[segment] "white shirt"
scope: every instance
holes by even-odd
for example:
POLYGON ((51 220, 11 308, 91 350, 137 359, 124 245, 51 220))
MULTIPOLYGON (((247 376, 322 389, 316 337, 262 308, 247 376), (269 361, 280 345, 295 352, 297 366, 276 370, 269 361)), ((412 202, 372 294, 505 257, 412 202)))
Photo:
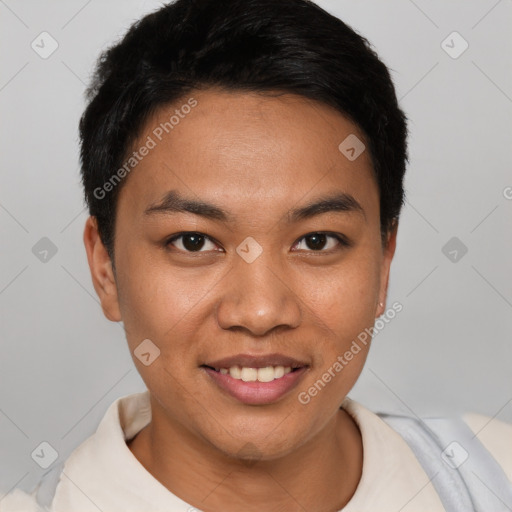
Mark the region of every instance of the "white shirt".
MULTIPOLYGON (((79 445, 67 459, 58 484, 51 510, 55 512, 126 512, 189 512, 195 509, 172 493, 150 474, 132 453, 126 443, 152 420, 148 390, 119 398, 110 406, 94 434, 79 445)), ((362 476, 355 493, 350 501, 342 510, 348 512, 445 512, 441 502, 429 479, 406 442, 377 415, 355 401, 347 397, 341 405, 354 419, 361 432, 363 445, 363 461, 362 476)), ((463 417, 474 433, 486 425, 478 437, 506 471, 508 479, 512 481, 512 454, 502 449, 512 437, 512 425, 495 420, 486 424, 489 418, 474 413, 463 417)), ((32 511, 27 505, 16 505, 16 498, 23 499, 14 492, 0 501, 0 512, 32 511)))

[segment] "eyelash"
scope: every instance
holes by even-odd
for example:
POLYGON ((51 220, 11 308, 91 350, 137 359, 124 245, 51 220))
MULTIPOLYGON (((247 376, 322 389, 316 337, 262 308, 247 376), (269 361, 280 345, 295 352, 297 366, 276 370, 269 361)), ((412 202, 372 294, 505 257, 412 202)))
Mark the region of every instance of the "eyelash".
MULTIPOLYGON (((314 235, 325 235, 328 237, 334 238, 338 242, 341 249, 350 247, 352 244, 344 235, 327 231, 316 231, 308 233, 297 240, 294 244, 294 246, 308 237, 314 235)), ((212 237, 200 232, 188 231, 176 234, 165 240, 164 245, 166 249, 175 241, 187 235, 198 235, 220 246, 212 237)), ((307 250, 307 252, 316 253, 326 253, 328 254, 337 249, 331 249, 327 250, 320 249, 322 250, 315 251, 311 249, 307 250)), ((198 254, 209 251, 185 251, 181 249, 176 249, 180 252, 188 254, 198 254)))

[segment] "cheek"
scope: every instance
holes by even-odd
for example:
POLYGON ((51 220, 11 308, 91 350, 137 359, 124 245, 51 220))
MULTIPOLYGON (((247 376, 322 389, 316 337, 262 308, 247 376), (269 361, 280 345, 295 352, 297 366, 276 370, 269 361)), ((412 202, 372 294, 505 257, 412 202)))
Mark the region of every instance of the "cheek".
POLYGON ((125 325, 129 324, 137 325, 139 329, 149 329, 166 324, 170 328, 192 305, 194 298, 193 287, 186 287, 178 270, 173 270, 171 265, 166 266, 162 259, 160 252, 150 248, 144 244, 128 243, 119 251, 118 268, 118 280, 119 300, 121 311, 125 325))
POLYGON ((146 338, 152 339, 160 346, 163 333, 172 330, 173 326, 182 318, 191 307, 190 303, 193 298, 187 293, 182 292, 182 283, 170 272, 164 272, 161 262, 157 262, 150 252, 140 247, 128 245, 119 258, 118 286, 119 302, 121 313, 125 327, 130 348, 134 349, 137 343, 146 338))
MULTIPOLYGON (((204 337, 204 332, 214 325, 212 298, 222 285, 219 281, 225 272, 201 269, 181 269, 165 263, 161 256, 157 257, 149 250, 139 247, 134 247, 124 252, 130 256, 122 257, 122 272, 118 275, 120 309, 126 332, 126 337, 132 354, 143 340, 148 339, 155 343, 160 352, 157 364, 147 367, 134 358, 135 363, 144 380, 155 379, 155 367, 171 369, 174 376, 181 382, 190 377, 190 371, 197 365, 197 342, 204 337)), ((170 377, 163 374, 158 377, 158 381, 170 377)))
POLYGON ((330 269, 320 280, 317 274, 314 281, 306 282, 302 285, 307 291, 307 300, 313 314, 317 319, 332 334, 336 334, 337 339, 346 341, 350 338, 355 337, 368 326, 373 325, 380 282, 379 261, 377 257, 369 257, 362 251, 356 251, 343 264, 335 268, 330 269))
POLYGON ((310 289, 308 300, 313 320, 317 325, 316 358, 317 368, 308 381, 308 388, 302 391, 321 394, 316 403, 327 409, 331 406, 337 406, 338 402, 349 392, 362 371, 368 352, 371 340, 369 328, 373 326, 379 287, 379 264, 378 253, 361 250, 353 253, 344 263, 320 279, 316 279, 316 286, 304 283, 305 289, 310 289))
POLYGON ((164 272, 162 266, 157 266, 148 254, 147 258, 126 258, 123 262, 123 272, 119 277, 119 302, 129 348, 135 366, 146 385, 158 399, 181 405, 177 408, 187 410, 187 395, 182 384, 186 380, 192 364, 192 354, 190 350, 189 317, 194 305, 201 299, 201 291, 189 286, 184 288, 178 276, 171 272, 164 272), (145 362, 141 354, 150 353, 149 360, 145 362))

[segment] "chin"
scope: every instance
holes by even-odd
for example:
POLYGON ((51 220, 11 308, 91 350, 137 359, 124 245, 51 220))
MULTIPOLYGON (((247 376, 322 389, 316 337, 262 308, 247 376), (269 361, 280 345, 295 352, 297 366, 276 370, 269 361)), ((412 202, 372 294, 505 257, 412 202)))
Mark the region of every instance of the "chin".
POLYGON ((275 460, 285 456, 294 451, 299 443, 294 443, 290 436, 284 436, 284 439, 273 438, 261 430, 260 435, 254 436, 248 436, 228 439, 218 440, 214 440, 210 439, 210 443, 219 451, 227 457, 231 459, 237 459, 245 465, 252 465, 258 462, 275 460))

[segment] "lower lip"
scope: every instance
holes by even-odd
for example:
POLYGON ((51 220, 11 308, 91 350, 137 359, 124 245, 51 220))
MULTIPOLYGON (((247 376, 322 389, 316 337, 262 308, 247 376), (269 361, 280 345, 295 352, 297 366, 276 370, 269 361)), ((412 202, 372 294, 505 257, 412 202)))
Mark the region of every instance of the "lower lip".
POLYGON ((223 374, 207 367, 202 367, 218 386, 234 398, 245 404, 256 405, 270 404, 277 401, 294 388, 305 374, 307 367, 303 367, 287 374, 282 377, 269 382, 261 382, 257 381, 251 382, 245 382, 240 379, 235 379, 228 374, 223 374))

